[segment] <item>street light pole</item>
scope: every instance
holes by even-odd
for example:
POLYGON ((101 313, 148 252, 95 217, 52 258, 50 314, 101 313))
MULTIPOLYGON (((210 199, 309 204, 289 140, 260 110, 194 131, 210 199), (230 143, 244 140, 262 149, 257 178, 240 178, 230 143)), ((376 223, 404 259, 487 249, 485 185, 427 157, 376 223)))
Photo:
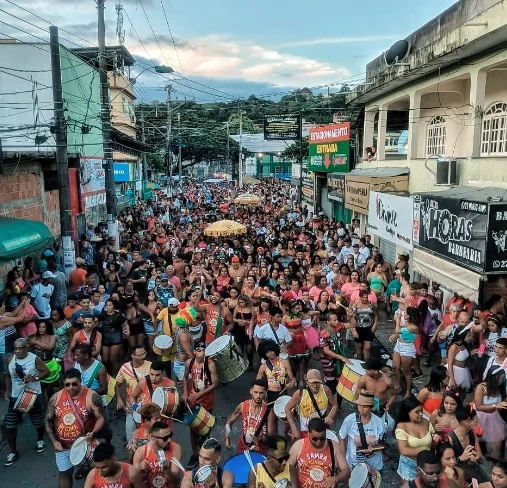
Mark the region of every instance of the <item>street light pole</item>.
POLYGON ((242 112, 238 101, 239 113, 239 128, 240 132, 239 136, 239 162, 238 167, 239 175, 238 180, 239 188, 241 189, 243 185, 243 174, 242 176, 243 164, 242 143, 243 127, 242 112))
POLYGON ((167 153, 167 161, 168 169, 167 174, 169 178, 168 186, 170 193, 171 198, 172 196, 172 183, 173 166, 171 145, 172 133, 172 124, 171 101, 171 97, 172 87, 169 83, 166 88, 167 92, 167 99, 166 103, 167 111, 167 131, 166 135, 167 153))
POLYGON ((181 135, 181 115, 178 111, 177 115, 178 125, 178 163, 179 183, 181 187, 182 181, 182 156, 181 135))

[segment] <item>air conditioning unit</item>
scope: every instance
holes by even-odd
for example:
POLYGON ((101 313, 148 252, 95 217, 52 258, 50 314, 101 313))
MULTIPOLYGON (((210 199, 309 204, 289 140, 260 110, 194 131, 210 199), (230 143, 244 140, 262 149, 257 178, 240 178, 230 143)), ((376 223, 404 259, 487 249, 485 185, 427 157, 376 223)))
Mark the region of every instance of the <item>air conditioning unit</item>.
POLYGON ((437 160, 436 185, 458 185, 457 162, 455 159, 447 158, 441 158, 437 160))

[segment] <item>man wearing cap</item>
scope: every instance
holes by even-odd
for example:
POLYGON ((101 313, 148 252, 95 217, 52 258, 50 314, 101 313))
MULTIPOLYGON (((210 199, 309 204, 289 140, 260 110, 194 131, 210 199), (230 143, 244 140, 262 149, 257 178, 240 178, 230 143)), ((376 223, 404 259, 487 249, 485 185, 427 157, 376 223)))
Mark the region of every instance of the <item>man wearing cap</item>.
MULTIPOLYGON (((219 383, 215 363, 209 358, 205 357, 205 344, 203 340, 198 340, 194 343, 192 357, 186 361, 183 378, 183 392, 182 401, 192 406, 199 405, 212 414, 215 399, 214 392, 219 383)), ((200 437, 190 428, 190 437, 192 449, 192 456, 188 464, 189 469, 193 468, 198 462, 198 453, 200 448, 206 437, 200 437)))
POLYGON ((356 388, 354 398, 357 399, 362 391, 367 391, 372 392, 374 396, 375 405, 374 412, 382 416, 384 412, 388 412, 391 406, 396 399, 396 394, 393 383, 390 377, 381 370, 383 366, 380 358, 371 357, 362 365, 365 370, 365 374, 360 378, 356 388))
POLYGON ((167 301, 167 307, 161 310, 157 317, 158 323, 158 333, 171 337, 173 340, 173 344, 168 353, 161 358, 164 364, 164 368, 166 375, 171 378, 172 364, 176 356, 176 345, 174 339, 177 328, 174 321, 175 317, 178 312, 179 300, 173 297, 167 301))
POLYGON ((322 375, 318 369, 311 369, 307 372, 306 379, 307 387, 296 390, 287 404, 285 408, 286 419, 290 426, 293 439, 298 439, 308 435, 308 424, 311 418, 318 417, 324 421, 329 426, 333 424, 338 410, 338 404, 333 392, 327 386, 323 385, 322 375), (297 428, 294 412, 296 408, 299 416, 300 429, 297 428), (315 405, 319 408, 317 412, 315 405))
POLYGON ((236 286, 240 289, 243 283, 247 276, 247 268, 240 264, 240 260, 238 256, 232 256, 231 261, 231 265, 229 268, 229 274, 233 281, 236 286))
POLYGON ((175 297, 175 291, 174 287, 169 280, 169 275, 163 272, 160 276, 160 284, 154 288, 154 292, 155 292, 158 300, 163 306, 165 309, 168 305, 168 300, 175 297))
POLYGON ((50 271, 45 271, 42 276, 42 282, 33 285, 30 292, 32 303, 38 314, 40 319, 49 319, 51 315, 51 309, 50 300, 54 290, 54 286, 51 281, 56 277, 55 274, 50 271))
POLYGON ((340 428, 339 435, 342 440, 346 442, 346 460, 351 469, 360 463, 366 463, 379 471, 383 470, 383 457, 380 449, 372 449, 378 447, 385 433, 384 421, 372 412, 376 403, 372 392, 362 391, 357 397, 355 401, 357 408, 357 413, 353 413, 347 416, 340 428))

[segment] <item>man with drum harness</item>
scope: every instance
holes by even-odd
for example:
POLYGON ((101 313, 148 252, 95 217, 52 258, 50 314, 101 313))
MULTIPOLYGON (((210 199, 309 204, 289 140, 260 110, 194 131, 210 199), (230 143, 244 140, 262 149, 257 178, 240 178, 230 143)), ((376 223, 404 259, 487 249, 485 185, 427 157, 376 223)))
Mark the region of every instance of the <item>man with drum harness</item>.
POLYGON ((259 451, 264 449, 262 443, 264 438, 267 434, 267 421, 270 410, 269 410, 265 401, 267 390, 267 384, 265 380, 255 380, 250 391, 251 399, 244 401, 237 406, 232 414, 226 422, 225 431, 225 442, 226 448, 231 448, 231 440, 230 435, 233 424, 241 417, 241 436, 238 443, 237 449, 237 453, 241 453, 252 448, 259 451))
POLYGON ((117 461, 113 445, 108 443, 104 443, 98 445, 93 454, 94 467, 89 473, 85 482, 84 488, 144 488, 144 480, 142 474, 131 465, 127 463, 117 461))
POLYGON ((290 450, 290 456, 289 463, 297 468, 299 482, 300 488, 334 488, 340 484, 344 484, 350 477, 350 468, 347 463, 345 457, 343 444, 326 438, 326 424, 319 418, 313 418, 309 421, 308 429, 309 436, 295 442, 290 450))
POLYGON ((184 476, 182 481, 181 488, 203 488, 215 486, 219 488, 233 488, 234 484, 234 476, 232 472, 218 467, 221 459, 221 446, 218 440, 213 438, 205 440, 199 452, 198 461, 198 465, 194 467, 191 471, 187 471, 184 476))
POLYGON ((175 317, 178 312, 179 300, 173 297, 169 298, 167 307, 162 309, 157 318, 159 322, 158 329, 158 333, 169 337, 173 340, 173 344, 168 353, 162 356, 162 360, 164 363, 164 370, 168 378, 171 378, 172 363, 176 356, 176 345, 174 342, 174 336, 176 332, 176 326, 174 322, 175 317))
POLYGON ((198 312, 204 312, 205 316, 206 330, 205 341, 206 347, 214 340, 231 331, 234 324, 231 313, 225 304, 221 302, 221 293, 214 289, 209 298, 209 303, 201 306, 198 308, 198 312))
POLYGON ((174 371, 179 387, 183 381, 184 383, 185 375, 185 369, 187 361, 194 358, 193 343, 193 339, 189 329, 193 324, 197 317, 197 312, 191 306, 179 311, 179 312, 174 319, 175 324, 177 328, 174 340, 176 344, 176 357, 174 361, 174 371))
MULTIPOLYGON (((182 401, 192 407, 198 405, 202 407, 211 414, 212 412, 215 400, 214 391, 218 386, 218 378, 215 363, 209 358, 205 358, 205 344, 203 340, 194 342, 193 351, 194 357, 187 360, 185 367, 182 401)), ((192 449, 192 456, 187 466, 191 470, 197 463, 199 459, 198 456, 199 449, 206 437, 201 437, 194 432, 194 430, 190 429, 190 437, 192 449)))
MULTIPOLYGON (((155 361, 151 364, 149 374, 140 379, 129 397, 130 404, 131 404, 134 411, 138 410, 141 405, 151 403, 154 390, 159 387, 175 387, 175 383, 171 380, 163 376, 163 370, 164 366, 162 361, 155 361)), ((170 428, 171 424, 169 418, 167 422, 170 428)))
POLYGON ((9 396, 8 408, 5 418, 6 436, 10 451, 6 457, 5 466, 10 466, 15 463, 19 456, 17 449, 17 427, 22 421, 24 412, 29 415, 32 424, 36 429, 37 435, 36 449, 38 453, 45 451, 44 432, 44 409, 41 385, 40 381, 50 375, 50 371, 41 359, 28 351, 28 341, 21 337, 14 342, 14 355, 9 359, 8 368, 11 380, 11 392, 9 396))
MULTIPOLYGON (((55 449, 56 463, 59 471, 58 488, 72 488, 72 476, 74 467, 71 463, 71 448, 78 439, 82 438, 87 442, 79 444, 84 446, 101 437, 106 425, 101 398, 97 393, 82 385, 80 372, 74 368, 67 371, 64 375, 64 388, 51 397, 47 409, 45 426, 47 434, 55 449)), ((86 462, 85 449, 81 460, 86 462)))
POLYGON ((295 466, 289 464, 290 455, 287 451, 288 445, 287 441, 284 437, 277 435, 267 437, 265 442, 267 449, 267 459, 263 462, 255 465, 255 473, 251 471, 249 477, 249 483, 248 488, 285 488, 290 483, 291 488, 299 488, 299 481, 297 472, 295 466))
POLYGON ((136 386, 140 379, 148 375, 152 362, 145 360, 147 352, 143 344, 138 344, 132 348, 130 361, 122 365, 116 377, 116 383, 115 387, 117 406, 118 410, 126 409, 126 437, 127 441, 131 440, 137 426, 133 418, 133 414, 131 406, 128 402, 132 392, 136 386), (126 384, 126 394, 127 406, 123 398, 121 385, 126 384))
POLYGON ((286 417, 291 429, 291 433, 294 439, 300 439, 302 435, 306 437, 308 433, 308 427, 309 421, 313 418, 319 418, 329 426, 333 424, 338 408, 337 401, 333 393, 328 387, 322 384, 322 376, 319 370, 312 369, 308 371, 306 379, 307 387, 298 389, 293 395, 291 399, 285 407, 285 411, 286 417), (300 429, 297 428, 294 412, 297 408, 300 424, 300 429))

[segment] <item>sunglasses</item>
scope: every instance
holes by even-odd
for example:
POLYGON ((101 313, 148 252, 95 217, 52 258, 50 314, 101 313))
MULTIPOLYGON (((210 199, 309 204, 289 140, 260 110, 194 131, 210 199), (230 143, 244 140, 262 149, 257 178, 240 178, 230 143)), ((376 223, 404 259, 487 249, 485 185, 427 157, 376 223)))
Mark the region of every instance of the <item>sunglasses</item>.
POLYGON ((166 442, 171 439, 173 434, 172 433, 162 437, 154 436, 152 436, 156 439, 161 440, 165 442, 166 442))
POLYGON ((269 457, 275 460, 280 463, 282 463, 289 460, 290 459, 290 455, 288 454, 282 456, 278 458, 274 456, 268 454, 268 458, 269 457))
POLYGON ((205 351, 205 348, 199 347, 200 348, 195 348, 196 353, 197 352, 201 352, 205 351))
POLYGON ((67 387, 75 387, 79 386, 79 383, 77 382, 67 382, 69 383, 64 383, 64 386, 67 387))
POLYGON ((311 436, 311 440, 314 442, 324 442, 326 440, 326 436, 320 437, 311 436))

